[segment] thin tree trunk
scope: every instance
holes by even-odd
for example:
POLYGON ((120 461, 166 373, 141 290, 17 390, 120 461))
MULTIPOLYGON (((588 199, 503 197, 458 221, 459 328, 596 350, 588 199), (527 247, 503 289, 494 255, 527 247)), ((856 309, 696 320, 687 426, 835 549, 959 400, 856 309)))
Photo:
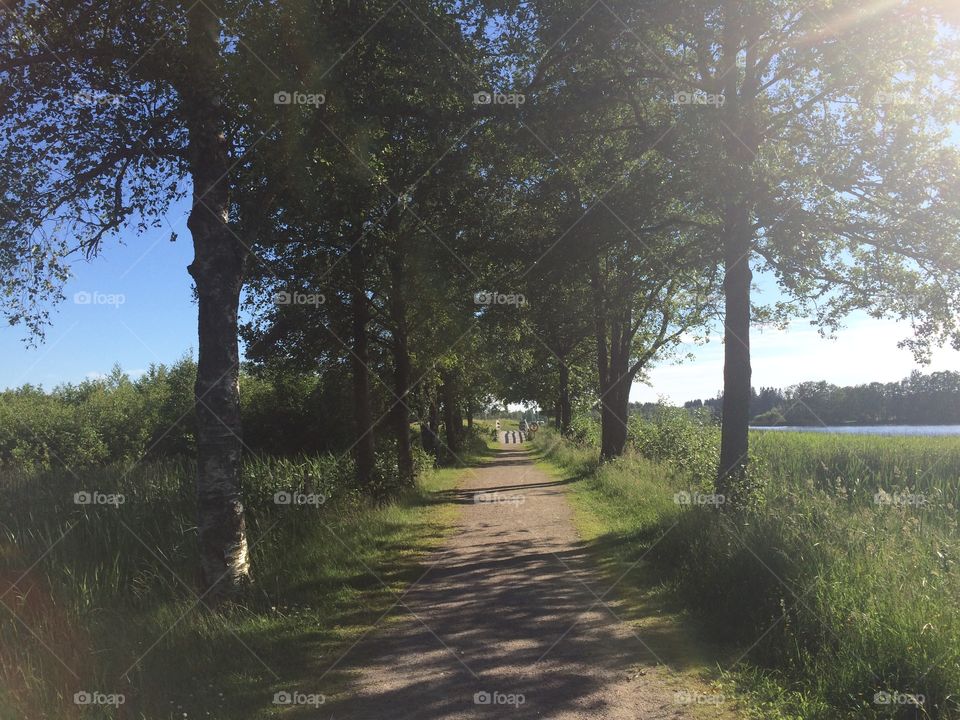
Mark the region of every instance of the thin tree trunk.
POLYGON ((561 359, 560 374, 560 391, 558 407, 559 414, 558 421, 558 427, 561 433, 565 435, 569 432, 571 420, 571 405, 569 387, 569 368, 561 359))
POLYGON ((369 308, 365 288, 365 264, 361 244, 356 242, 348 252, 351 276, 351 300, 352 342, 351 363, 353 383, 353 404, 356 441, 354 449, 356 468, 356 480, 359 488, 368 489, 372 485, 375 461, 375 451, 370 393, 369 367, 369 354, 367 328, 369 321, 369 308))
POLYGON ((458 402, 455 407, 454 429, 458 437, 459 445, 461 448, 466 437, 466 430, 464 426, 464 419, 462 409, 458 402))
POLYGON ((429 425, 429 421, 428 418, 421 417, 419 420, 421 447, 427 452, 431 454, 435 454, 435 444, 433 441, 433 435, 429 425))
MULTIPOLYGON (((628 373, 630 340, 628 336, 630 323, 628 315, 625 323, 622 313, 614 317, 609 316, 601 299, 597 304, 601 314, 596 318, 596 332, 601 400, 601 462, 606 462, 622 455, 625 449, 627 436, 627 419, 629 392, 633 377, 628 373)), ((595 265, 593 284, 596 291, 600 291, 599 264, 595 265)))
POLYGON ((440 413, 435 391, 431 396, 429 410, 428 425, 431 449, 436 459, 439 461, 442 455, 439 439, 440 413))
POLYGON ((608 394, 610 390, 612 371, 610 366, 611 358, 608 349, 608 321, 603 294, 603 284, 601 276, 600 260, 597 256, 591 265, 590 283, 594 314, 594 331, 598 373, 598 385, 601 395, 600 404, 601 426, 601 447, 600 460, 604 461, 610 458, 609 451, 613 444, 609 434, 612 421, 612 408, 608 394))
POLYGON ((202 585, 205 600, 213 604, 229 596, 250 579, 249 558, 239 473, 242 446, 239 396, 238 313, 245 249, 227 225, 230 202, 228 173, 230 168, 223 112, 216 89, 219 23, 207 7, 195 7, 188 12, 188 35, 191 75, 181 93, 189 131, 189 160, 193 183, 193 202, 187 224, 192 234, 195 256, 188 269, 195 282, 198 298, 198 361, 195 388, 197 427, 197 517, 202 585))
POLYGON ((432 432, 429 425, 430 412, 432 401, 425 391, 428 384, 425 382, 419 394, 419 401, 417 411, 417 415, 420 431, 420 440, 422 448, 427 452, 431 454, 435 454, 435 445, 432 432))
POLYGON ((404 288, 405 271, 400 238, 398 237, 396 250, 388 259, 391 278, 390 311, 393 328, 394 380, 394 391, 398 399, 393 408, 393 422, 400 484, 406 486, 414 485, 414 468, 411 442, 409 401, 412 370, 409 352, 406 298, 404 288))

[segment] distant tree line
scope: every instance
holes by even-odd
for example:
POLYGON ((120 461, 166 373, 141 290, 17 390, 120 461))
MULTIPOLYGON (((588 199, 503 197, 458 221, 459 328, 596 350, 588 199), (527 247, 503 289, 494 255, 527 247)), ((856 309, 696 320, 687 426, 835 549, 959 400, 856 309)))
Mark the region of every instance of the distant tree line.
MULTIPOLYGON (((852 386, 838 386, 822 381, 809 381, 782 389, 767 387, 751 391, 751 423, 757 425, 797 425, 806 426, 846 424, 880 425, 891 424, 919 425, 924 424, 960 424, 960 373, 948 371, 925 374, 915 370, 910 376, 897 382, 883 383, 876 382, 852 386)), ((698 399, 683 404, 688 409, 708 408, 719 416, 723 397, 704 400, 698 399)))

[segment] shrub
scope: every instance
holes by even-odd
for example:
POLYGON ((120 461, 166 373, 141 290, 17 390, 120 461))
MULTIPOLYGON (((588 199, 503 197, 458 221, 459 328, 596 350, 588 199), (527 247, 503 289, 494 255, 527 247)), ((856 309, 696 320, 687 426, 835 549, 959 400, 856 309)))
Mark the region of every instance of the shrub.
POLYGON ((650 420, 635 415, 629 419, 629 434, 632 446, 645 457, 652 460, 669 463, 678 473, 697 486, 705 488, 713 485, 719 460, 720 442, 720 430, 711 414, 703 410, 692 412, 682 409, 659 406, 650 420))

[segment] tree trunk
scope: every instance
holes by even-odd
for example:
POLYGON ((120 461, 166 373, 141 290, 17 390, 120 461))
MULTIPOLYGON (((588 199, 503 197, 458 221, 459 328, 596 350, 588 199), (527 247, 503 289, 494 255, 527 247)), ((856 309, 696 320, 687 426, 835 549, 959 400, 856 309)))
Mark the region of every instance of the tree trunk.
POLYGON ((431 450, 438 461, 441 459, 442 454, 439 439, 439 435, 440 415, 438 403, 434 393, 431 397, 429 409, 428 424, 430 439, 431 450))
POLYGON ((725 301, 724 390, 722 405, 722 426, 720 463, 718 471, 718 492, 731 495, 732 486, 743 477, 746 468, 749 448, 749 409, 751 394, 750 322, 751 305, 750 290, 752 276, 749 264, 752 243, 748 212, 744 206, 730 206, 726 213, 725 244, 725 276, 724 283, 725 301))
POLYGON ((469 431, 473 429, 473 423, 474 419, 472 406, 467 405, 466 409, 466 413, 467 429, 469 431))
POLYGON ((462 447, 464 441, 466 436, 466 431, 464 425, 464 419, 462 409, 459 403, 455 406, 455 414, 453 427, 458 437, 458 447, 462 447))
POLYGON ((604 297, 599 259, 595 259, 591 269, 591 284, 594 304, 595 337, 597 349, 601 411, 601 462, 606 462, 622 455, 626 447, 629 394, 633 376, 628 373, 629 363, 630 339, 627 334, 630 324, 628 315, 625 323, 623 313, 611 314, 604 297))
POLYGON ((600 388, 603 394, 601 410, 601 461, 607 461, 621 456, 625 450, 628 433, 627 426, 629 403, 629 393, 632 383, 632 376, 627 373, 628 358, 621 358, 617 352, 612 352, 610 359, 610 381, 606 388, 600 388))
POLYGON ((433 440, 433 435, 429 423, 429 419, 421 417, 419 420, 421 447, 427 452, 431 454, 435 454, 435 444, 433 440))
POLYGON ((598 387, 600 391, 601 437, 601 462, 610 459, 609 452, 615 444, 609 434, 612 421, 611 399, 607 396, 611 389, 611 379, 612 373, 608 348, 608 322, 603 292, 603 286, 599 256, 596 256, 590 266, 590 281, 594 318, 594 332, 598 374, 598 387))
POLYGON ((442 377, 442 394, 445 430, 446 449, 449 454, 455 455, 459 452, 461 435, 458 425, 460 421, 453 378, 451 372, 443 372, 442 377))
POLYGON ((402 240, 398 238, 395 250, 388 259, 391 280, 390 311, 393 328, 394 382, 394 392, 397 397, 392 411, 400 485, 406 486, 414 485, 414 469, 410 429, 410 412, 409 405, 412 370, 409 352, 406 299, 405 294, 405 275, 404 258, 401 244, 402 240))
POLYGON ((559 417, 557 422, 561 434, 565 435, 569 432, 571 420, 571 405, 569 389, 569 368, 561 359, 560 374, 560 390, 558 406, 559 417))
POLYGON ((730 161, 728 189, 725 200, 723 238, 725 311, 724 388, 722 411, 721 449, 717 485, 718 492, 736 500, 738 481, 745 478, 748 461, 751 387, 750 329, 751 313, 750 287, 752 278, 749 265, 753 246, 753 230, 751 226, 751 209, 753 205, 752 165, 755 160, 761 136, 753 116, 754 106, 750 101, 756 93, 760 80, 749 64, 744 74, 741 92, 737 88, 739 73, 732 72, 740 47, 744 44, 744 12, 753 12, 735 0, 725 0, 722 54, 728 69, 724 81, 725 146, 730 161))
POLYGON ((351 276, 351 298, 352 342, 351 362, 353 385, 353 404, 356 441, 354 449, 356 468, 356 480, 359 488, 368 489, 372 486, 375 461, 375 451, 370 393, 369 367, 369 354, 367 328, 370 313, 365 288, 365 266, 362 244, 357 241, 348 252, 351 276))
POLYGON ((192 73, 181 94, 189 132, 189 160, 193 183, 193 200, 188 222, 196 255, 188 269, 195 282, 198 298, 198 361, 195 388, 197 429, 197 517, 203 599, 215 605, 250 580, 249 558, 239 473, 242 447, 239 392, 238 313, 245 249, 227 225, 230 203, 229 160, 223 113, 215 83, 218 74, 219 23, 208 8, 197 6, 188 12, 188 38, 192 73))

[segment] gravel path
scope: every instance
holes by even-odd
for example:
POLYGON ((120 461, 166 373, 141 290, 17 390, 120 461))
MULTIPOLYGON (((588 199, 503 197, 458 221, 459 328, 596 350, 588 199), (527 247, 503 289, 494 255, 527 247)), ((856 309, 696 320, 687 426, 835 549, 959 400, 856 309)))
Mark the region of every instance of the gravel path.
POLYGON ((644 638, 614 616, 618 609, 604 596, 610 584, 593 569, 574 528, 562 480, 556 480, 537 468, 521 445, 503 445, 494 460, 468 473, 450 499, 463 505, 455 532, 428 562, 425 574, 409 589, 396 609, 407 618, 373 633, 348 652, 338 666, 356 673, 355 695, 324 707, 322 716, 339 720, 456 720, 478 718, 517 718, 651 720, 692 717, 687 706, 677 704, 666 668, 658 663, 644 638))

